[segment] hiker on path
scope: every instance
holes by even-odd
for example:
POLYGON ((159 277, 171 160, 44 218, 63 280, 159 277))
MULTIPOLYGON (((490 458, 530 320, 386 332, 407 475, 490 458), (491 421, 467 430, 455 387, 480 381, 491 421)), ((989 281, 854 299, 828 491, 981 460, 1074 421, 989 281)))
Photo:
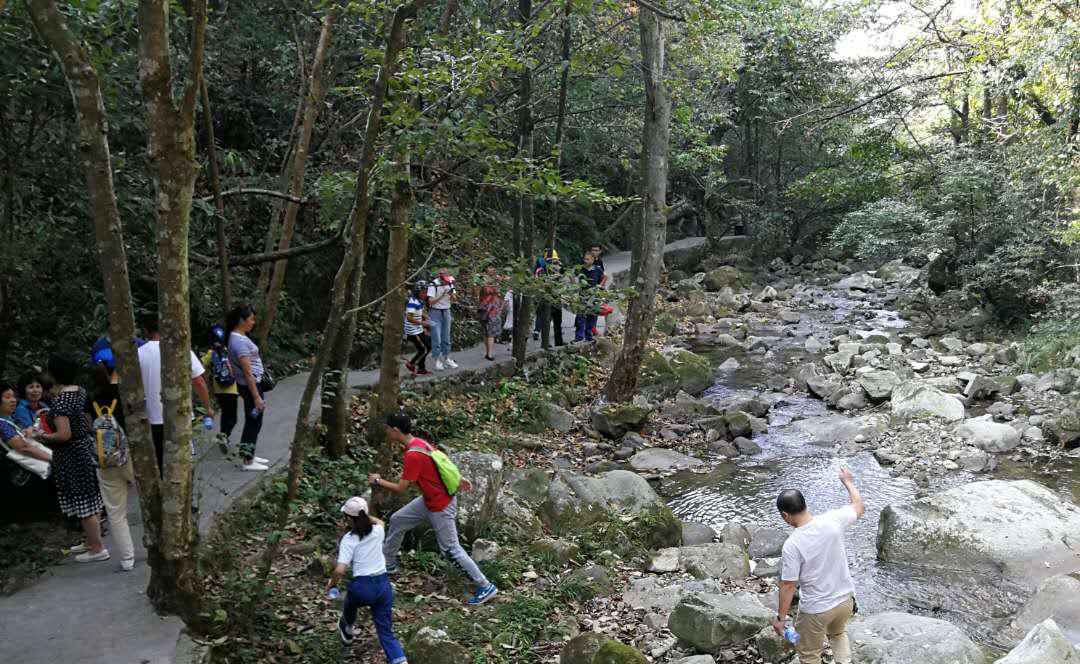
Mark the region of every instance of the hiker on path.
POLYGON ((266 373, 258 346, 247 336, 256 324, 254 310, 248 304, 236 307, 227 315, 225 328, 229 333, 227 345, 231 365, 236 368, 235 377, 243 404, 245 417, 240 441, 241 469, 248 471, 268 471, 268 460, 254 454, 265 413, 265 393, 273 387, 265 382, 266 373))
MULTIPOLYGON (((539 308, 535 326, 534 339, 539 339, 543 342, 543 332, 545 327, 550 324, 553 326, 554 338, 554 346, 559 347, 564 346, 563 331, 563 314, 562 303, 556 294, 551 300, 546 299, 542 301, 539 308)), ((557 250, 548 249, 543 258, 538 260, 534 276, 539 277, 545 277, 549 275, 560 276, 562 268, 561 263, 557 250)), ((547 345, 544 349, 550 348, 550 339, 547 345)))
POLYGON ((447 267, 439 267, 436 278, 427 288, 427 303, 429 311, 431 345, 431 356, 435 361, 434 370, 439 371, 449 368, 458 368, 458 364, 450 357, 451 347, 451 330, 452 316, 451 309, 452 303, 457 301, 455 282, 447 267))
POLYGON ((593 257, 593 264, 598 267, 601 273, 601 277, 598 286, 601 288, 605 288, 609 279, 606 273, 606 268, 602 258, 603 252, 602 246, 599 244, 591 244, 589 251, 593 257))
POLYGON ((413 376, 431 374, 426 367, 426 359, 433 346, 432 337, 425 333, 425 328, 429 328, 434 332, 434 325, 424 313, 424 305, 421 299, 425 286, 421 282, 414 289, 406 305, 404 327, 404 332, 406 336, 416 349, 414 356, 404 364, 413 376))
POLYGON ((478 314, 484 334, 485 360, 494 361, 494 346, 496 338, 501 334, 504 301, 500 289, 502 280, 494 266, 489 265, 486 269, 484 280, 477 293, 477 297, 479 309, 478 314))
POLYGON ((369 516, 367 503, 361 498, 355 496, 348 499, 339 510, 349 518, 350 528, 340 541, 337 563, 327 584, 327 592, 336 587, 351 566, 351 580, 348 585, 341 617, 338 622, 338 629, 342 642, 346 645, 351 645, 355 636, 354 626, 359 608, 364 606, 369 607, 380 644, 389 664, 406 664, 406 658, 401 645, 393 631, 392 623, 393 589, 388 578, 385 560, 382 549, 385 534, 384 523, 379 519, 369 516))
MULTIPOLYGON (((162 397, 162 384, 163 362, 161 355, 159 322, 157 314, 150 314, 142 321, 147 341, 138 350, 138 358, 143 384, 148 419, 150 423, 153 442, 160 474, 163 476, 164 444, 164 411, 162 397)), ((189 351, 191 368, 191 383, 212 425, 214 414, 207 385, 203 377, 205 370, 194 352, 189 351)), ((194 457, 194 447, 191 453, 194 457)))
POLYGON ((829 639, 836 664, 851 664, 851 650, 845 627, 855 611, 854 586, 849 570, 844 542, 844 531, 865 513, 865 505, 850 470, 840 470, 840 479, 849 496, 850 505, 815 516, 811 513, 801 492, 792 488, 784 491, 777 498, 777 506, 784 521, 795 528, 782 547, 781 576, 778 614, 773 624, 774 630, 782 636, 797 584, 800 590, 799 612, 794 627, 800 638, 796 648, 801 664, 821 664, 825 637, 829 639))
POLYGON ((111 556, 102 543, 100 516, 103 506, 94 460, 93 440, 89 421, 85 415, 88 394, 76 383, 80 369, 75 359, 67 355, 54 355, 49 359, 48 370, 55 382, 56 397, 52 401, 51 411, 55 432, 37 434, 37 440, 53 449, 53 471, 62 514, 79 518, 85 535, 85 542, 72 548, 71 553, 77 553, 75 562, 84 563, 108 560, 111 556))
POLYGON ((201 358, 204 367, 209 367, 213 391, 221 415, 218 438, 219 447, 224 455, 230 452, 230 436, 238 420, 238 403, 240 399, 236 377, 237 372, 229 357, 226 331, 222 326, 214 324, 210 330, 210 338, 211 348, 201 358))
MULTIPOLYGON (((598 318, 599 302, 594 302, 596 296, 589 296, 584 306, 585 312, 575 315, 575 342, 585 341, 590 342, 594 340, 594 331, 598 318)), ((606 277, 602 268, 596 265, 592 251, 584 253, 583 264, 579 272, 579 281, 587 294, 603 284, 606 277)))
POLYGON ((391 515, 388 532, 383 548, 389 574, 397 572, 397 557, 405 533, 424 521, 429 522, 444 556, 452 561, 467 574, 476 586, 475 594, 468 601, 469 606, 483 604, 497 593, 497 587, 488 580, 460 544, 456 526, 457 499, 455 494, 457 489, 471 490, 472 484, 462 477, 459 485, 447 487, 437 465, 435 448, 429 443, 411 435, 411 420, 403 412, 387 415, 385 424, 388 440, 405 446, 404 465, 401 479, 396 483, 383 479, 377 474, 369 474, 369 483, 398 494, 404 494, 414 482, 422 494, 391 515))
MULTIPOLYGON (((127 517, 129 490, 134 488, 135 478, 132 462, 126 444, 118 465, 103 467, 98 463, 97 472, 102 499, 104 503, 113 540, 113 550, 120 556, 120 571, 130 571, 134 569, 135 549, 127 517)), ((87 415, 95 425, 100 422, 103 415, 112 416, 112 423, 123 432, 125 428, 125 417, 114 364, 110 353, 99 350, 93 371, 94 390, 87 404, 87 415)))

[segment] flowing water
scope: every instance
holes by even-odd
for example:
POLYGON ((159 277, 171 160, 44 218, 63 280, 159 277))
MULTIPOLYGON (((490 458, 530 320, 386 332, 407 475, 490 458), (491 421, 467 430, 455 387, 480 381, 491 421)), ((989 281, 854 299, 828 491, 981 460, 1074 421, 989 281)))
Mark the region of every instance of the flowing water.
MULTIPOLYGON (((829 414, 823 402, 801 393, 793 395, 771 393, 764 386, 767 376, 790 373, 791 367, 807 360, 801 345, 807 334, 814 331, 823 342, 832 335, 825 327, 847 320, 857 320, 870 329, 902 328, 906 323, 894 312, 872 308, 828 290, 814 294, 814 301, 829 307, 805 312, 794 338, 776 327, 750 331, 754 335, 781 337, 768 354, 736 354, 740 367, 733 372, 719 373, 716 384, 705 394, 706 399, 759 395, 773 401, 768 431, 753 438, 763 450, 756 455, 718 464, 705 473, 687 471, 665 479, 660 487, 676 515, 686 520, 712 525, 730 522, 788 530, 775 509, 775 496, 784 488, 800 488, 814 511, 820 512, 848 504, 848 496, 837 477, 841 466, 853 471, 868 508, 864 517, 847 533, 847 550, 861 612, 869 613, 895 610, 939 617, 958 624, 975 639, 990 645, 1005 646, 994 638, 1027 596, 1025 590, 997 579, 977 579, 877 561, 876 536, 879 515, 886 505, 915 499, 919 489, 912 480, 894 476, 880 467, 869 451, 842 458, 838 449, 813 444, 791 424, 798 419, 829 414)), ((1080 460, 1068 460, 1053 467, 1033 470, 1027 464, 1004 464, 997 476, 1006 479, 1033 478, 1080 497, 1080 460)), ((939 490, 978 479, 958 473, 934 489, 939 490)), ((732 353, 724 352, 713 359, 727 359, 732 353)))

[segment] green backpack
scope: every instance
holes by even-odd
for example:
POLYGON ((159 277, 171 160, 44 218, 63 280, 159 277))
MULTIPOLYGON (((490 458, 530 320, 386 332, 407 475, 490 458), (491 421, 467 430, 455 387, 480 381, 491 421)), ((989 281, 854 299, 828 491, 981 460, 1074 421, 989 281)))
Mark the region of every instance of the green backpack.
POLYGON ((418 452, 431 458, 445 487, 448 494, 452 496, 456 495, 461 481, 461 472, 445 453, 433 447, 429 450, 419 446, 414 446, 411 442, 408 451, 418 452))

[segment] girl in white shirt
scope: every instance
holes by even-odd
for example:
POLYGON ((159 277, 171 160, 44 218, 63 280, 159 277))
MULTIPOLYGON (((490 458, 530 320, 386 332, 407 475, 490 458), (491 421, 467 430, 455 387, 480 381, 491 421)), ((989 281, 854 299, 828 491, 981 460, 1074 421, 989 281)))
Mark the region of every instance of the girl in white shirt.
POLYGON ((341 539, 337 564, 327 585, 327 591, 335 587, 351 565, 352 580, 348 585, 342 615, 337 626, 344 645, 350 645, 354 638, 354 625, 360 606, 369 606, 379 640, 389 664, 402 664, 407 662, 402 646, 394 634, 392 627, 393 590, 388 578, 382 548, 385 535, 384 524, 381 520, 369 516, 366 501, 359 497, 353 496, 340 508, 350 519, 350 530, 341 539))

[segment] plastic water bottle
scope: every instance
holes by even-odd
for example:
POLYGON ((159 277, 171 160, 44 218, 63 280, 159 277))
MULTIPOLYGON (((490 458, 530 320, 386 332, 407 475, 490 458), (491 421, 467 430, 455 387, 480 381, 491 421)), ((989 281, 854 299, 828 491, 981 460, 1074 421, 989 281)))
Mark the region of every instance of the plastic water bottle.
POLYGON ((253 408, 250 413, 251 417, 255 419, 259 418, 261 416, 261 412, 257 408, 253 408))
POLYGON ((213 418, 208 415, 203 417, 203 429, 206 431, 211 431, 213 428, 213 418))
POLYGON ((783 635, 784 639, 791 643, 793 645, 798 645, 800 638, 800 636, 793 626, 787 625, 784 630, 783 635))
POLYGON ((331 587, 328 592, 327 595, 329 599, 334 600, 338 599, 340 593, 338 587, 331 587))

